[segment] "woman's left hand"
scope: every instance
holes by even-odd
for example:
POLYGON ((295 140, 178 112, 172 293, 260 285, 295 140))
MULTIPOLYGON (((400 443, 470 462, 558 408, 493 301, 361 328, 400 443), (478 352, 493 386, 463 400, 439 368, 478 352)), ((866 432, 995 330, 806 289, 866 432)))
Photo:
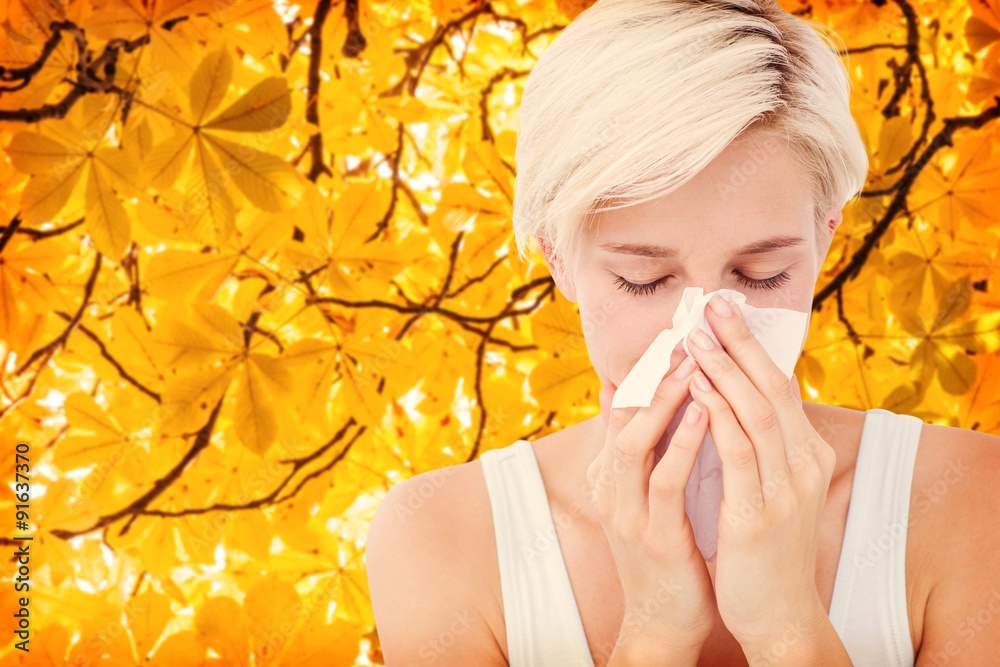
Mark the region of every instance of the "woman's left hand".
POLYGON ((803 628, 827 617, 816 587, 816 560, 819 526, 836 460, 834 449, 817 433, 804 413, 796 379, 789 380, 758 341, 738 311, 726 318, 706 307, 706 318, 724 349, 714 344, 711 349, 701 349, 695 342, 697 335, 688 339, 688 348, 714 387, 706 392, 691 382, 692 398, 708 409, 710 430, 722 462, 724 497, 720 509, 718 543, 714 577, 718 611, 727 628, 744 648, 757 648, 788 634, 790 627, 803 628))

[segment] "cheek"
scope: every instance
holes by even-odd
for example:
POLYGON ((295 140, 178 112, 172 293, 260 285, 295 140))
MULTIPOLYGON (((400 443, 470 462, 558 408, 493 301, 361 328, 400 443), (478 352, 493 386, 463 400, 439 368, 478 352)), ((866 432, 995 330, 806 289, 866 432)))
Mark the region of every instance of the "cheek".
MULTIPOLYGON (((612 297, 604 299, 584 299, 579 301, 580 319, 590 360, 597 374, 603 379, 619 385, 658 334, 672 323, 671 316, 652 316, 649 307, 639 299, 632 300, 628 297, 612 297)), ((684 358, 683 348, 678 344, 672 355, 671 369, 684 358)))
POLYGON ((781 290, 781 293, 775 297, 774 303, 766 304, 770 307, 784 308, 801 312, 809 312, 812 307, 812 303, 815 287, 815 282, 804 279, 795 282, 789 289, 781 290))

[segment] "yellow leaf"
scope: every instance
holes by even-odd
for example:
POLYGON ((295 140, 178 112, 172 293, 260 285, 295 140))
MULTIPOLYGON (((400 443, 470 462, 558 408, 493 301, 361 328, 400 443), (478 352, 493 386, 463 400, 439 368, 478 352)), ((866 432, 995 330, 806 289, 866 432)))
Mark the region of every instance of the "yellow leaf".
MULTIPOLYGON (((236 207, 230 194, 231 183, 229 174, 218 166, 213 152, 207 147, 205 134, 200 134, 196 146, 195 157, 197 168, 190 171, 182 189, 186 196, 182 212, 185 217, 199 216, 203 212, 211 224, 215 237, 214 245, 221 246, 227 243, 235 232, 236 207)), ((227 170, 234 169, 234 164, 227 161, 227 170)))
POLYGON ((943 352, 938 346, 933 346, 940 385, 945 392, 954 396, 959 396, 967 393, 975 383, 976 375, 976 366, 970 357, 962 351, 943 352))
POLYGON ((224 111, 203 125, 207 129, 246 132, 265 132, 277 129, 286 123, 291 106, 290 97, 291 93, 286 79, 282 77, 270 77, 259 82, 245 94, 224 111))
MULTIPOLYGON (((32 667, 61 667, 66 664, 66 654, 69 646, 70 632, 67 627, 54 621, 49 621, 45 626, 32 633, 30 645, 32 658, 30 659, 32 667)), ((18 663, 9 662, 13 665, 18 663)))
POLYGON ((277 655, 298 653, 299 647, 291 642, 293 634, 302 623, 301 612, 301 601, 295 586, 288 582, 280 580, 273 572, 249 588, 244 599, 244 607, 248 616, 252 650, 263 665, 277 664, 276 659, 277 655))
POLYGON ((168 248, 154 255, 150 261, 146 274, 146 288, 149 294, 158 298, 169 299, 191 294, 197 290, 193 297, 193 301, 210 301, 215 295, 221 285, 232 272, 239 260, 239 255, 234 253, 200 253, 168 248))
POLYGON ((232 180, 242 193, 256 206, 264 210, 275 211, 295 205, 301 201, 302 193, 301 176, 287 161, 245 145, 239 145, 214 136, 203 135, 203 140, 213 148, 231 171, 232 180))
POLYGON ((973 16, 986 23, 1000 32, 1000 5, 994 0, 972 0, 968 3, 971 8, 973 16))
POLYGON ((191 81, 189 97, 191 113, 196 125, 200 125, 206 116, 216 109, 225 96, 230 84, 233 73, 233 61, 226 44, 222 44, 220 48, 208 53, 200 63, 191 81))
POLYGON ((213 338, 226 341, 228 348, 232 350, 241 349, 244 344, 244 333, 243 328, 233 315, 229 311, 214 303, 204 303, 194 302, 190 307, 196 319, 197 324, 204 330, 213 333, 213 338))
POLYGON ((79 484, 73 479, 60 479, 47 484, 46 493, 40 498, 32 500, 38 525, 44 526, 47 531, 59 530, 78 531, 90 528, 95 524, 100 514, 98 506, 92 502, 82 499, 78 490, 79 484))
POLYGON ((137 152, 137 148, 133 146, 118 148, 104 146, 94 150, 92 156, 92 169, 98 171, 102 177, 102 183, 105 188, 109 184, 124 200, 143 196, 144 189, 139 178, 141 160, 137 152))
POLYGON ((0 264, 0 340, 11 346, 21 334, 20 323, 20 309, 13 282, 10 275, 11 271, 5 264, 0 264))
POLYGON ((404 123, 415 123, 427 120, 428 108, 422 101, 417 98, 404 95, 395 95, 393 96, 375 98, 373 105, 384 113, 404 123))
POLYGON ((583 355, 575 355, 570 357, 545 359, 532 370, 529 379, 532 395, 544 411, 557 409, 557 406, 566 406, 580 399, 585 392, 594 384, 594 370, 588 357, 583 355))
POLYGON ((250 645, 245 610, 232 597, 218 596, 209 598, 196 612, 194 622, 196 629, 207 646, 219 654, 225 665, 249 665, 250 645))
POLYGON ((158 356, 157 362, 164 368, 187 368, 230 358, 235 355, 234 346, 229 341, 221 340, 216 336, 209 336, 198 329, 182 321, 173 320, 157 326, 150 338, 151 348, 158 356))
POLYGON ((913 141, 911 121, 903 116, 896 116, 889 119, 884 123, 879 139, 878 157, 882 172, 896 164, 910 149, 913 141))
POLYGON ((88 179, 87 198, 87 228, 97 250, 113 261, 118 262, 127 249, 131 236, 131 225, 129 217, 117 194, 106 184, 101 183, 96 170, 92 168, 88 179))
POLYGON ((930 327, 931 331, 935 331, 947 325, 968 310, 972 297, 972 288, 967 274, 953 284, 942 296, 938 305, 938 310, 933 325, 930 327))
POLYGON ((173 615, 168 596, 147 587, 143 592, 128 600, 125 604, 127 622, 132 635, 140 662, 143 662, 162 634, 173 615))
POLYGON ((285 366, 285 361, 262 354, 249 353, 246 361, 252 372, 255 379, 271 394, 276 398, 283 399, 293 392, 293 380, 292 375, 285 366))
POLYGON ((12 138, 5 151, 15 168, 24 173, 31 174, 37 174, 44 173, 52 169, 59 163, 66 165, 76 166, 83 160, 83 156, 73 151, 61 143, 41 134, 30 132, 17 132, 12 138))
POLYGON ((514 177, 507 165, 502 162, 494 144, 490 141, 472 141, 466 148, 466 152, 463 162, 463 167, 470 182, 479 185, 490 184, 500 192, 509 202, 513 202, 513 189, 514 177))
POLYGON ((292 368, 297 380, 291 402, 300 418, 318 420, 322 423, 327 423, 329 419, 330 404, 329 399, 337 373, 339 354, 337 347, 319 339, 311 338, 298 341, 286 349, 280 358, 292 368))
MULTIPOLYGON (((209 44, 219 42, 223 37, 232 41, 237 48, 245 52, 255 61, 263 62, 269 53, 287 53, 289 36, 286 26, 276 9, 273 0, 243 0, 233 6, 222 9, 208 16, 199 16, 189 15, 188 20, 178 24, 174 29, 194 40, 209 44)), ((314 15, 300 5, 299 16, 314 15)))
POLYGON ((149 342, 150 332, 144 320, 132 309, 115 309, 111 317, 112 332, 111 337, 117 355, 120 361, 137 381, 148 387, 159 384, 164 379, 156 360, 156 355, 149 342))
POLYGON ((244 365, 244 371, 240 378, 235 393, 236 406, 234 420, 236 431, 242 443, 251 451, 263 457, 274 442, 277 434, 277 424, 271 396, 265 389, 260 379, 260 372, 254 373, 250 363, 244 365))
POLYGON ((179 434, 195 432, 203 426, 230 383, 236 371, 236 366, 232 364, 198 370, 176 377, 169 382, 162 393, 162 418, 157 424, 157 434, 179 434))
POLYGON ((206 656, 207 648, 199 633, 191 630, 182 630, 169 636, 160 644, 149 663, 150 667, 203 667, 206 663, 206 656))
POLYGON ((1000 347, 1000 311, 990 311, 978 318, 949 328, 946 333, 939 334, 936 338, 959 347, 972 353, 985 354, 997 351, 1000 347))
POLYGON ((1000 30, 984 21, 972 15, 965 25, 965 36, 970 48, 974 53, 979 51, 1000 38, 1000 30))
POLYGON ((143 162, 141 169, 141 181, 148 187, 163 189, 171 186, 188 163, 195 136, 191 131, 182 130, 177 132, 171 137, 157 144, 143 162))
POLYGON ((531 320, 531 336, 539 348, 560 357, 588 352, 580 323, 580 316, 575 304, 558 295, 554 300, 546 302, 531 320))
POLYGON ((330 242, 332 214, 327 204, 327 199, 313 182, 306 180, 303 184, 303 200, 298 208, 294 223, 303 233, 305 237, 303 243, 311 248, 327 250, 327 257, 330 242))
MULTIPOLYGON (((338 618, 334 619, 332 624, 327 624, 323 614, 315 613, 310 616, 308 621, 292 640, 295 650, 287 652, 282 658, 281 667, 350 667, 354 665, 363 630, 360 625, 338 618)), ((318 605, 322 610, 326 605, 318 605)))
POLYGON ((20 203, 22 223, 28 227, 36 227, 57 217, 59 212, 63 209, 73 192, 83 172, 84 162, 80 161, 67 170, 58 169, 34 176, 23 190, 20 203))
MULTIPOLYGON (((214 564, 216 548, 221 544, 225 525, 231 520, 228 514, 212 513, 203 513, 194 515, 181 517, 177 520, 179 524, 177 533, 182 547, 187 558, 185 562, 191 566, 198 565, 210 566, 214 564)), ((190 504, 196 504, 192 498, 190 504)))
POLYGON ((87 34, 92 34, 103 39, 109 40, 114 38, 133 39, 146 32, 149 26, 147 21, 152 19, 151 12, 147 13, 144 3, 132 1, 110 0, 93 0, 93 11, 88 17, 83 27, 87 34))
POLYGON ((236 512, 232 512, 226 526, 225 544, 227 548, 241 551, 257 561, 265 562, 269 559, 269 555, 272 539, 272 532, 271 525, 261 509, 248 509, 236 512))
MULTIPOLYGON (((140 543, 140 553, 145 569, 159 578, 170 578, 170 570, 180 563, 175 523, 173 521, 157 517, 149 523, 140 543)), ((137 530, 134 526, 132 530, 137 530)))
POLYGON ((356 547, 353 542, 344 541, 342 550, 341 565, 336 576, 337 585, 334 598, 336 605, 335 614, 340 618, 359 621, 363 625, 367 627, 374 625, 366 572, 363 561, 364 551, 356 547))

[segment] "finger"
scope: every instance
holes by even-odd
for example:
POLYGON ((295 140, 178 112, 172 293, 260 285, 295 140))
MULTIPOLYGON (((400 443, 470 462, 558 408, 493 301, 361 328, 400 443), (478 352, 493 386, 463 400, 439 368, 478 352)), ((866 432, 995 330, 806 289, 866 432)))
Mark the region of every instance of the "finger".
POLYGON ((609 469, 613 470, 615 503, 615 522, 626 527, 631 522, 645 521, 648 513, 649 478, 653 467, 654 447, 666 430, 689 393, 688 383, 696 364, 693 358, 686 358, 674 372, 668 372, 660 382, 648 407, 640 407, 609 447, 612 459, 609 469))
MULTIPOLYGON (((616 411, 616 423, 612 426, 611 419, 611 407, 617 386, 610 382, 601 387, 599 394, 599 399, 602 420, 605 426, 606 432, 605 444, 588 468, 587 475, 587 481, 593 493, 602 466, 606 463, 610 466, 614 463, 613 457, 609 455, 609 449, 608 445, 622 428, 638 410, 638 408, 621 408, 616 411)), ((679 344, 671 355, 671 367, 667 373, 672 373, 686 356, 679 344), (678 350, 680 354, 678 359, 678 350)))
MULTIPOLYGON (((612 383, 607 383, 600 388, 599 395, 600 415, 606 431, 608 430, 610 415, 610 409, 617 386, 612 383)), ((592 492, 598 474, 601 468, 604 448, 602 449, 588 467, 586 476, 587 482, 592 492)))
POLYGON ((649 519, 652 524, 670 529, 676 529, 683 525, 685 518, 685 491, 698 454, 707 433, 707 418, 704 410, 695 402, 691 402, 687 407, 678 427, 671 439, 666 451, 651 473, 649 481, 649 519))
MULTIPOLYGON (((765 407, 755 401, 744 407, 733 402, 733 407, 743 424, 751 429, 749 433, 754 443, 758 427, 753 424, 754 418, 774 423, 774 430, 783 433, 783 443, 787 445, 803 436, 800 401, 796 397, 794 383, 774 362, 743 317, 738 304, 732 304, 734 316, 722 317, 713 310, 712 304, 725 300, 714 294, 705 311, 709 324, 725 351, 756 391, 752 394, 740 394, 755 397, 760 394, 772 407, 774 415, 769 415, 765 407), (746 416, 750 421, 744 421, 744 408, 751 413, 746 416), (760 411, 755 416, 753 411, 760 411)), ((708 373, 724 396, 733 397, 721 377, 717 379, 710 373, 713 369, 707 368, 708 373)), ((747 387, 742 382, 739 391, 745 392, 747 387)), ((766 423, 762 430, 770 430, 770 426, 766 423)))
POLYGON ((617 388, 615 384, 609 383, 601 387, 599 394, 599 401, 601 413, 601 417, 606 430, 609 422, 609 416, 610 408, 614 393, 617 388))
MULTIPOLYGON (((791 436, 787 436, 778 417, 777 410, 757 388, 727 350, 714 343, 703 330, 693 332, 688 346, 698 359, 700 366, 726 402, 755 450, 762 484, 772 479, 781 478, 787 479, 788 469, 786 442, 791 436), (699 334, 704 334, 704 340, 712 343, 709 349, 702 349, 699 345, 699 334)), ((768 359, 774 370, 788 383, 781 370, 768 359)), ((790 424, 787 429, 792 430, 790 424)))
POLYGON ((723 492, 727 505, 734 507, 745 502, 753 504, 760 495, 763 483, 760 477, 756 452, 753 444, 741 426, 726 399, 714 388, 706 390, 699 387, 695 378, 689 386, 693 397, 707 409, 709 426, 714 441, 723 467, 723 492))

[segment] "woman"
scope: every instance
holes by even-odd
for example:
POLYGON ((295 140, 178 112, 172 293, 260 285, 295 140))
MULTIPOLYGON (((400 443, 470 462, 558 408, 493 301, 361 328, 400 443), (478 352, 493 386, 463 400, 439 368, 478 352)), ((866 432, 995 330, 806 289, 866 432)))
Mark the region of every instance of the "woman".
POLYGON ((849 111, 849 80, 831 42, 769 0, 600 0, 564 29, 530 72, 520 109, 514 223, 520 252, 536 237, 561 294, 579 305, 588 353, 602 382, 601 415, 537 440, 485 452, 479 460, 413 478, 395 487, 382 502, 367 539, 367 567, 379 637, 387 665, 847 665, 981 665, 993 662, 1000 636, 1000 540, 986 519, 997 501, 1000 438, 877 409, 862 411, 805 401, 764 351, 739 315, 705 310, 720 346, 680 345, 650 407, 609 410, 615 389, 673 314, 685 287, 740 290, 751 305, 809 312, 815 285, 843 208, 862 189, 868 167, 865 149, 849 111), (710 431, 722 460, 724 492, 716 558, 706 562, 695 543, 683 496, 701 443, 710 431))

